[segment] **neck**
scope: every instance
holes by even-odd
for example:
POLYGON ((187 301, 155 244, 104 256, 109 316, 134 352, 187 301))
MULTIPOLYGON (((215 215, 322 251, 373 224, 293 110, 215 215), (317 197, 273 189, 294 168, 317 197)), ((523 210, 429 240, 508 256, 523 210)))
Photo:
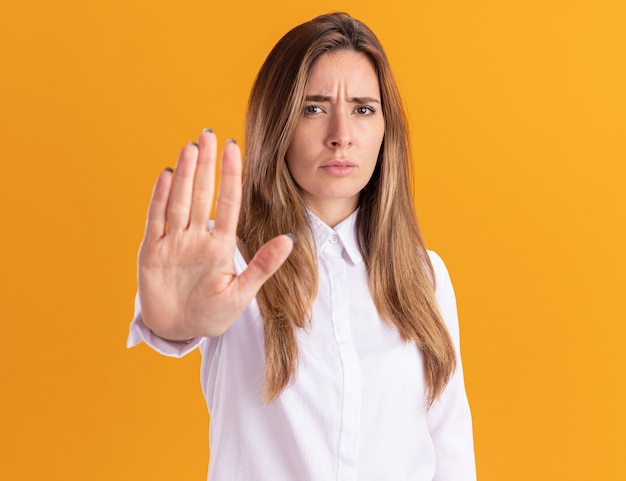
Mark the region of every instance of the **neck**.
POLYGON ((352 214, 357 209, 357 205, 356 201, 351 200, 347 202, 338 202, 337 200, 333 200, 333 202, 322 202, 306 203, 307 208, 317 217, 330 227, 333 228, 352 214))

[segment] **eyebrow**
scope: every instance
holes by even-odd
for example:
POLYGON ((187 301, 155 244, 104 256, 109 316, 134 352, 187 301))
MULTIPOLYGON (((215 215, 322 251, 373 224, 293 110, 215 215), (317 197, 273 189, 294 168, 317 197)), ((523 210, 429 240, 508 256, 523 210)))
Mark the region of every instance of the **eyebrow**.
MULTIPOLYGON (((346 100, 350 103, 364 104, 371 103, 381 103, 380 100, 373 97, 351 97, 346 100)), ((318 95, 308 95, 305 97, 305 101, 310 102, 331 102, 336 101, 334 97, 322 95, 316 94, 318 95)))

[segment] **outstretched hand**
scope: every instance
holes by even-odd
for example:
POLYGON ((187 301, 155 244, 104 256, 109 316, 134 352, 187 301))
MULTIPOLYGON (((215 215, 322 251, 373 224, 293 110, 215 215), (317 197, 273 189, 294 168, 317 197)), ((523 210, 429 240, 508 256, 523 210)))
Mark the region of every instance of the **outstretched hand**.
POLYGON ((174 174, 167 170, 160 175, 155 184, 149 208, 144 238, 140 247, 138 263, 138 286, 144 324, 160 337, 171 340, 183 340, 203 336, 217 336, 224 332, 245 309, 265 281, 276 271, 289 255, 293 246, 292 240, 286 235, 279 236, 266 243, 256 254, 242 274, 236 275, 234 261, 237 238, 236 231, 241 202, 241 152, 235 141, 229 140, 222 150, 220 183, 217 195, 214 228, 209 232, 208 222, 214 197, 217 153, 217 140, 212 131, 204 130, 196 143, 190 143, 181 149, 174 174))

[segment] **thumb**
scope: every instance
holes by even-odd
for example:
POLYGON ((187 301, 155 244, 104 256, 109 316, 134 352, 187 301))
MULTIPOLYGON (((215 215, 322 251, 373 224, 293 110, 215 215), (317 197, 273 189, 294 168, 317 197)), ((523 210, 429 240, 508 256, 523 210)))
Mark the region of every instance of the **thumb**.
POLYGON ((259 249, 248 265, 247 269, 238 277, 242 295, 250 298, 254 297, 263 284, 273 275, 289 256, 295 243, 295 237, 291 234, 276 237, 265 244, 259 249))

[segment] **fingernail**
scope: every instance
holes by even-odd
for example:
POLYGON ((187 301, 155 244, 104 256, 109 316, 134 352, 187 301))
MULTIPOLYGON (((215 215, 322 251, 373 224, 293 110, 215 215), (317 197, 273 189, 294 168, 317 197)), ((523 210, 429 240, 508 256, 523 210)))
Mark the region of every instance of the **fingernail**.
POLYGON ((189 144, 187 145, 193 145, 198 148, 199 148, 199 147, 198 143, 191 141, 187 143, 189 144))
POLYGON ((209 128, 205 128, 201 131, 204 133, 213 133, 214 131, 213 129, 209 128))
POLYGON ((165 171, 172 173, 174 172, 173 168, 169 167, 167 167, 166 166, 165 171))
POLYGON ((232 138, 228 138, 226 142, 228 143, 232 143, 237 144, 237 143, 236 139, 232 138))
POLYGON ((286 236, 290 238, 293 242, 295 244, 297 243, 297 239, 295 235, 291 233, 287 233, 286 236))

